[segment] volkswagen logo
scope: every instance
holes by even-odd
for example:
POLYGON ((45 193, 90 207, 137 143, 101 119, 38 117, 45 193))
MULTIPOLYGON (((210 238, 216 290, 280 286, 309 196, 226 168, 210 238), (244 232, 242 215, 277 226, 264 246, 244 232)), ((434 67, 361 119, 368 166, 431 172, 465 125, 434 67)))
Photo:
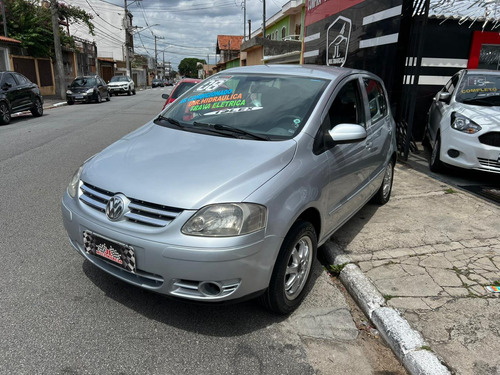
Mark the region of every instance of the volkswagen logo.
POLYGON ((110 221, 116 221, 120 219, 121 219, 125 211, 125 203, 123 198, 119 195, 115 195, 108 201, 105 212, 110 221))

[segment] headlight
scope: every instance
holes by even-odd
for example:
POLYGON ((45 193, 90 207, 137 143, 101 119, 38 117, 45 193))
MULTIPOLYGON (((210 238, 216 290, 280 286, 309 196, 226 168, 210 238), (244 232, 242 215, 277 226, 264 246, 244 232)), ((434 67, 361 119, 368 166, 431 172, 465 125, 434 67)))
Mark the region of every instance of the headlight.
POLYGON ((90 89, 89 89, 85 92, 88 94, 92 94, 94 91, 94 89, 92 88, 90 89))
POLYGON ((66 93, 67 94, 72 94, 72 91, 71 90, 67 90, 66 93))
POLYGON ((69 195, 73 198, 75 198, 77 194, 80 177, 83 169, 83 165, 78 168, 78 169, 74 174, 68 186, 67 190, 69 195))
POLYGON ((264 228, 266 224, 267 212, 266 208, 260 205, 248 203, 229 203, 225 204, 216 204, 204 207, 186 222, 182 229, 182 233, 189 235, 213 237, 238 236, 254 232, 264 228))
POLYGON ((481 127, 473 121, 468 118, 456 113, 457 112, 453 112, 451 115, 451 127, 454 129, 465 133, 472 134, 476 133, 483 129, 481 127))

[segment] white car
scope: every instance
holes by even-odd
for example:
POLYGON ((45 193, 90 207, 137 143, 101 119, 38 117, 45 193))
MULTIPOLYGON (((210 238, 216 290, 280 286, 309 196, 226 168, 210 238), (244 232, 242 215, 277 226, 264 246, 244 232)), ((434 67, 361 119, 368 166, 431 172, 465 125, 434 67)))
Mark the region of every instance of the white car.
POLYGON ((500 173, 500 71, 474 70, 466 69, 458 72, 450 80, 436 95, 430 108, 425 136, 432 148, 432 153, 429 163, 431 171, 440 172, 448 165, 468 169, 472 169, 496 173, 500 173))
POLYGON ((109 82, 108 85, 110 95, 117 95, 121 93, 125 93, 130 96, 132 94, 136 95, 135 85, 133 81, 130 77, 126 76, 113 76, 109 82))

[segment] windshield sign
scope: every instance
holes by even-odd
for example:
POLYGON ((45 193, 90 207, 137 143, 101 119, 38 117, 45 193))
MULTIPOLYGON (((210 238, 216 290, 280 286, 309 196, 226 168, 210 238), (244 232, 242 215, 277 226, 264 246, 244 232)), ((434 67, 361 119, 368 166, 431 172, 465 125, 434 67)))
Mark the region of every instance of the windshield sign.
POLYGON ((210 134, 224 137, 229 128, 233 129, 232 136, 236 134, 240 137, 251 134, 261 137, 247 137, 253 139, 265 139, 278 140, 291 138, 298 134, 307 120, 315 105, 329 81, 304 77, 273 75, 234 74, 214 76, 202 82, 182 96, 162 113, 161 118, 168 118, 169 121, 156 121, 157 125, 168 126, 179 129, 179 126, 172 125, 174 121, 182 125, 183 130, 200 132, 215 127, 217 131, 210 134))
POLYGON ((475 104, 496 105, 500 105, 500 75, 488 74, 471 74, 464 77, 460 86, 458 89, 456 99, 459 102, 475 104))

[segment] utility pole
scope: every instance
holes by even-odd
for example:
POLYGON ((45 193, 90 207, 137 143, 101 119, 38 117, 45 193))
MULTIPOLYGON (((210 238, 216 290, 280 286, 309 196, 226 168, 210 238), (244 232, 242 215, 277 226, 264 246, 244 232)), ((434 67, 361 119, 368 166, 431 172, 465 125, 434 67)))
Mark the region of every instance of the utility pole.
MULTIPOLYGON (((243 24, 244 32, 244 37, 243 39, 245 42, 246 38, 246 0, 244 0, 243 4, 244 16, 243 24)), ((250 40, 250 35, 249 38, 250 40)))
POLYGON ((124 9, 125 13, 123 23, 124 21, 125 35, 125 51, 126 67, 127 73, 131 78, 132 76, 130 60, 130 38, 129 29, 130 27, 128 21, 128 17, 127 0, 124 0, 124 9))
POLYGON ((52 25, 54 37, 54 45, 56 64, 56 75, 55 79, 56 85, 56 93, 60 98, 64 99, 65 95, 65 80, 63 62, 61 47, 59 32, 59 19, 56 0, 50 0, 50 7, 51 11, 52 25))
POLYGON ((5 6, 4 1, 6 0, 0 0, 1 2, 1 9, 3 20, 4 32, 4 36, 7 37, 8 37, 7 28, 7 23, 5 11, 5 6))
POLYGON ((165 79, 165 71, 166 73, 165 66, 165 54, 164 56, 165 51, 163 51, 163 79, 165 79))
POLYGON ((155 67, 155 78, 158 78, 157 60, 157 39, 164 39, 163 37, 159 37, 153 34, 154 35, 155 43, 155 57, 154 61, 155 67))
POLYGON ((266 11, 265 0, 263 0, 263 38, 267 37, 266 36, 266 11))

